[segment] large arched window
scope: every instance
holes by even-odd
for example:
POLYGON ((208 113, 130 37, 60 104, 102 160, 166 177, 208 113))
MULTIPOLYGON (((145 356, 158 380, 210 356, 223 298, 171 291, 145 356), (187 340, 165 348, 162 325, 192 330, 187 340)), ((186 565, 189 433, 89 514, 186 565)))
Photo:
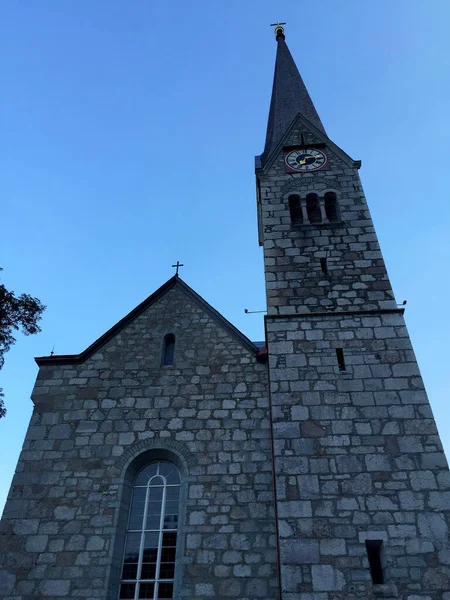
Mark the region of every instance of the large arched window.
POLYGON ((299 195, 295 194, 291 194, 288 199, 290 215, 292 225, 299 225, 303 223, 303 217, 302 213, 301 200, 299 195))
POLYGON ((325 209, 327 218, 331 222, 337 222, 339 219, 338 205, 336 193, 332 192, 326 192, 324 196, 325 209))
POLYGON ((124 554, 119 599, 152 599, 173 598, 173 593, 180 490, 180 473, 173 463, 165 461, 151 462, 140 471, 134 481, 124 554))
POLYGON ((173 333, 165 334, 163 345, 162 360, 162 365, 172 365, 174 360, 175 342, 175 336, 173 333))
POLYGON ((319 198, 317 194, 313 193, 309 193, 306 197, 306 203, 308 218, 311 223, 321 223, 322 221, 321 211, 319 202, 319 198))

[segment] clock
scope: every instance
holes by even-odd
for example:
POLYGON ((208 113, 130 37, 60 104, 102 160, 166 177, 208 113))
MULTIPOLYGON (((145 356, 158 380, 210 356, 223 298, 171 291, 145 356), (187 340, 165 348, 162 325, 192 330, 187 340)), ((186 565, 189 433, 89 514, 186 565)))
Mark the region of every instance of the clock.
POLYGON ((287 151, 284 156, 286 172, 307 172, 319 170, 323 170, 329 168, 327 162, 327 157, 324 151, 312 148, 306 149, 298 149, 287 151))

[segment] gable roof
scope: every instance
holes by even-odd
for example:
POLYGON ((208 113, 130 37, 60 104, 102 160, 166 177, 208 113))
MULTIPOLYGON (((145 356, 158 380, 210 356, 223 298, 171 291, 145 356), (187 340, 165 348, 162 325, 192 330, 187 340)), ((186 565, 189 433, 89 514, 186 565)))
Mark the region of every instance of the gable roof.
POLYGON ((51 365, 79 364, 84 362, 113 338, 123 329, 169 291, 176 286, 185 293, 188 298, 194 302, 201 308, 217 323, 239 342, 256 355, 258 351, 258 347, 254 344, 216 310, 182 280, 178 275, 174 275, 152 294, 87 348, 79 354, 46 356, 34 358, 38 366, 51 365))

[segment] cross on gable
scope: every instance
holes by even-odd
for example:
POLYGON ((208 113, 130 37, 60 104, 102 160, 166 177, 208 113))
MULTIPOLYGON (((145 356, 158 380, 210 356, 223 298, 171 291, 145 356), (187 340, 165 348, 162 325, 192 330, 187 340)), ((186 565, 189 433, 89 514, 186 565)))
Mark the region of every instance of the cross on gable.
POLYGON ((185 265, 178 262, 180 261, 177 260, 176 264, 172 265, 173 268, 176 268, 176 275, 178 275, 178 273, 179 267, 183 267, 185 265))

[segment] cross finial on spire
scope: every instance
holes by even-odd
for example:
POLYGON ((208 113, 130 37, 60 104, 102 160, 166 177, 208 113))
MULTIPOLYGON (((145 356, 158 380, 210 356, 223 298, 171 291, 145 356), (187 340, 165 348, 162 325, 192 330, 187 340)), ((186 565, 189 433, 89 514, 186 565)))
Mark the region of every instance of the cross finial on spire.
POLYGON ((185 265, 178 262, 180 261, 177 260, 176 264, 172 265, 173 268, 176 268, 176 274, 178 277, 178 273, 179 267, 183 267, 185 265))
POLYGON ((285 40, 284 29, 282 26, 286 24, 286 22, 281 22, 277 21, 277 22, 270 25, 271 27, 275 27, 274 33, 275 33, 276 39, 277 41, 279 37, 281 37, 285 40))

